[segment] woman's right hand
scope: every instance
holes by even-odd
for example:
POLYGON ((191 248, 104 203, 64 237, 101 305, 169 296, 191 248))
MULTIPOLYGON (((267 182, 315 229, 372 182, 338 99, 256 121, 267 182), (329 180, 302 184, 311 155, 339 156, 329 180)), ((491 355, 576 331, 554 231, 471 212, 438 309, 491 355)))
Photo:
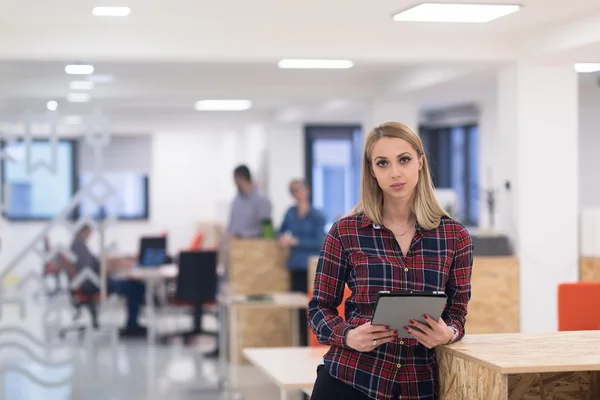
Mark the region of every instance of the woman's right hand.
POLYGON ((385 326, 372 325, 370 321, 358 327, 348 330, 346 337, 346 345, 360 352, 370 352, 382 344, 394 341, 396 339, 398 332, 394 330, 392 330, 385 326))

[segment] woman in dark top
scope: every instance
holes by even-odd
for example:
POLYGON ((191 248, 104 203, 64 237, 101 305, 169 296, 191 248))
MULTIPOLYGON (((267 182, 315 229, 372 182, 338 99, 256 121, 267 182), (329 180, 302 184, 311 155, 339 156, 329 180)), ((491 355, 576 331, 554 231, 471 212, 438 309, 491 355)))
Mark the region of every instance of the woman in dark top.
POLYGON ((419 135, 401 123, 383 123, 369 132, 365 145, 360 202, 350 215, 339 220, 331 228, 321 251, 314 286, 314 293, 309 305, 310 325, 321 343, 331 345, 318 374, 311 399, 372 399, 433 400, 439 398, 435 383, 436 369, 435 347, 455 342, 463 337, 467 307, 471 295, 472 242, 469 234, 463 225, 449 217, 436 200, 425 153, 419 135), (399 338, 398 333, 384 326, 375 326, 370 324, 378 291, 445 291, 448 302, 439 321, 426 317, 427 325, 414 322, 423 332, 406 327, 410 339, 399 338), (338 315, 336 309, 342 300, 345 284, 352 292, 345 306, 345 320, 338 315))
MULTIPOLYGON (((289 186, 290 193, 295 200, 296 204, 288 209, 279 231, 279 242, 281 246, 289 248, 290 252, 287 264, 290 271, 292 291, 307 293, 308 287, 308 280, 307 271, 309 258, 318 255, 323 244, 325 219, 322 213, 311 206, 309 189, 305 181, 294 179, 289 186)), ((300 339, 302 345, 307 345, 307 318, 305 310, 300 311, 300 339)))

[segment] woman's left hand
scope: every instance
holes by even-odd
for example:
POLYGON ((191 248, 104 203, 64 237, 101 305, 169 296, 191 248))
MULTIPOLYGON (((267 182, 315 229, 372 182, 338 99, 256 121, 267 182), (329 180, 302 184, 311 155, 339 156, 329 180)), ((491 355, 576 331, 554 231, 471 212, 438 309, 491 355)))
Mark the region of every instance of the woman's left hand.
POLYGON ((431 349, 439 345, 446 344, 451 340, 454 335, 454 330, 447 325, 441 317, 438 322, 425 314, 424 318, 427 323, 426 325, 418 321, 410 321, 411 325, 421 330, 422 332, 409 326, 404 327, 410 334, 422 344, 428 348, 431 349))

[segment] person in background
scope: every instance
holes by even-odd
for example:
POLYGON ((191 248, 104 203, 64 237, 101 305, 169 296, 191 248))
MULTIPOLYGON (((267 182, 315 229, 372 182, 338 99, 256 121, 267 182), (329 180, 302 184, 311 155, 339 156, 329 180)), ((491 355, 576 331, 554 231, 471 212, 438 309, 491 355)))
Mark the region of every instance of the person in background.
POLYGON ((366 139, 362 165, 361 199, 351 214, 335 222, 326 238, 317 267, 313 296, 309 304, 310 325, 320 343, 330 345, 318 370, 311 400, 340 399, 354 400, 389 399, 434 400, 439 398, 436 379, 436 347, 456 342, 464 336, 467 308, 471 294, 471 279, 473 256, 473 244, 469 232, 461 223, 449 217, 436 198, 422 140, 412 129, 401 123, 389 122, 371 129, 366 139), (402 335, 386 326, 376 326, 371 324, 379 291, 443 291, 448 298, 440 320, 415 314, 414 319, 423 317, 426 324, 411 320, 402 335), (352 292, 346 303, 344 320, 336 309, 341 302, 346 284, 352 292))
POLYGON ((262 236, 262 221, 271 219, 271 203, 268 199, 253 182, 249 168, 243 164, 234 169, 234 182, 239 192, 234 199, 231 208, 231 213, 227 233, 229 237, 246 238, 258 237, 262 236))
MULTIPOLYGON (((311 207, 310 199, 310 190, 305 181, 298 179, 293 179, 289 186, 290 192, 296 203, 288 209, 279 230, 279 244, 283 247, 290 249, 287 265, 290 270, 291 284, 291 291, 307 293, 308 287, 308 262, 310 257, 318 256, 325 236, 324 232, 325 218, 322 212, 311 207)), ((307 336, 308 331, 306 311, 301 309, 300 322, 300 339, 303 346, 308 344, 307 336)))
MULTIPOLYGON (((120 331, 122 336, 130 336, 134 337, 146 335, 146 328, 139 325, 138 320, 139 313, 145 291, 145 286, 143 282, 131 280, 121 280, 113 279, 109 277, 107 283, 107 291, 109 294, 116 293, 126 298, 128 315, 126 327, 120 331)), ((70 248, 71 252, 75 255, 76 259, 74 267, 77 274, 86 267, 91 268, 100 278, 100 261, 89 249, 87 242, 92 232, 91 226, 86 224, 82 226, 75 236, 70 248)), ((110 273, 120 270, 125 270, 133 267, 135 261, 123 258, 109 259, 107 265, 107 272, 110 273)))

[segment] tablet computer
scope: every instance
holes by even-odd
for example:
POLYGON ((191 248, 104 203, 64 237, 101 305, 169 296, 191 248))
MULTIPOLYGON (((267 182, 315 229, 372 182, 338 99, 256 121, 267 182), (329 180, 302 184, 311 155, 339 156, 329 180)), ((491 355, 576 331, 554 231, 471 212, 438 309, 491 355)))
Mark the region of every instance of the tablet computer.
POLYGON ((403 327, 407 326, 415 327, 408 321, 413 320, 425 323, 423 316, 426 314, 437 321, 441 316, 446 305, 447 297, 444 292, 436 291, 423 292, 413 291, 405 292, 379 292, 372 322, 373 325, 379 325, 388 326, 392 329, 398 331, 398 337, 411 337, 403 327))

